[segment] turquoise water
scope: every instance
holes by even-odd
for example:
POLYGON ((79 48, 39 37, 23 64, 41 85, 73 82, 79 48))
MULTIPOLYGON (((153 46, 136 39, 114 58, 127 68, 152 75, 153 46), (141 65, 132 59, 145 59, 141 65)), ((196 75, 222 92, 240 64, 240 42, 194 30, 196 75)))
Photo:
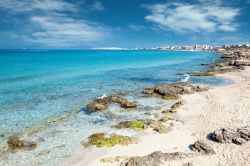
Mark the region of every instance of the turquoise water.
MULTIPOLYGON (((90 133, 97 132, 107 129, 108 126, 122 120, 142 117, 143 113, 139 111, 126 112, 122 112, 115 106, 102 113, 94 113, 90 114, 85 107, 89 99, 98 97, 104 94, 112 94, 118 92, 125 92, 130 100, 146 105, 150 106, 154 105, 167 107, 170 103, 165 103, 154 100, 137 97, 143 89, 159 83, 173 82, 185 80, 186 76, 183 74, 195 71, 205 70, 207 67, 199 65, 202 63, 208 63, 218 58, 217 54, 209 52, 160 51, 106 51, 84 50, 79 51, 55 50, 47 51, 0 51, 0 143, 5 142, 8 137, 17 133, 23 133, 37 126, 45 124, 49 122, 55 118, 63 116, 73 111, 80 111, 72 116, 65 122, 58 125, 54 125, 47 129, 39 133, 35 134, 34 139, 43 138, 35 152, 46 149, 50 151, 49 156, 45 157, 37 158, 32 151, 15 154, 11 154, 11 160, 0 160, 0 165, 17 165, 21 161, 25 165, 39 161, 41 165, 54 165, 58 160, 63 158, 72 154, 75 149, 79 148, 79 142, 87 138, 90 133), (111 120, 110 116, 114 114, 119 118, 115 120, 111 120)), ((219 77, 190 77, 189 81, 199 83, 214 85, 220 85, 227 82, 219 77)))
MULTIPOLYGON (((7 136, 17 132, 21 132, 28 128, 46 121, 51 117, 60 116, 70 111, 81 103, 85 103, 91 98, 103 95, 122 91, 128 93, 138 93, 144 88, 159 83, 180 81, 184 76, 177 74, 204 69, 200 64, 210 62, 218 57, 215 53, 201 52, 154 51, 95 51, 85 50, 83 51, 0 51, 0 115, 0 133, 7 136)), ((224 81, 218 78, 208 79, 191 78, 191 81, 205 83, 218 84, 224 81)))

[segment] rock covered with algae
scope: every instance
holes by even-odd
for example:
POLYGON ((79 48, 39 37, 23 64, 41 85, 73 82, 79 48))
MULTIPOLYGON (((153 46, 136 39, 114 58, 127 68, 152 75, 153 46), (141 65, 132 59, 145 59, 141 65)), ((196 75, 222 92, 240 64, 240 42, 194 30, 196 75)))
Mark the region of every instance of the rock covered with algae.
POLYGON ((137 139, 133 137, 125 136, 117 134, 111 134, 111 135, 107 137, 104 133, 96 133, 89 136, 89 141, 84 145, 86 146, 95 145, 97 147, 111 147, 117 145, 121 145, 125 146, 130 144, 134 144, 138 143, 138 141, 137 139))

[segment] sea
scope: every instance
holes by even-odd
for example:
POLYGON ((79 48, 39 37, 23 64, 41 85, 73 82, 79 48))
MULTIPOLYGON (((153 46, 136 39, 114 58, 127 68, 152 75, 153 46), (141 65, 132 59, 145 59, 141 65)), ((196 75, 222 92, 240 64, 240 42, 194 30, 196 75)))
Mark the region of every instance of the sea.
POLYGON ((96 132, 115 133, 126 135, 132 135, 134 131, 126 130, 114 130, 110 126, 124 120, 143 118, 147 118, 145 114, 149 109, 168 107, 171 105, 171 101, 165 101, 160 99, 146 98, 141 93, 143 89, 162 83, 186 81, 213 86, 219 86, 230 83, 230 80, 226 80, 220 77, 191 77, 189 73, 207 70, 208 67, 200 64, 210 63, 219 59, 219 54, 212 52, 178 51, 152 50, 115 50, 111 51, 99 50, 0 50, 0 150, 0 165, 57 165, 59 162, 72 156, 74 152, 82 148, 81 142, 86 141, 89 135, 96 132), (106 95, 116 94, 121 92, 128 100, 138 103, 140 107, 132 111, 125 111, 115 104, 110 106, 105 112, 91 112, 85 107, 91 99, 106 95), (39 144, 35 150, 12 153, 5 152, 7 139, 11 136, 16 136, 33 140, 39 144))

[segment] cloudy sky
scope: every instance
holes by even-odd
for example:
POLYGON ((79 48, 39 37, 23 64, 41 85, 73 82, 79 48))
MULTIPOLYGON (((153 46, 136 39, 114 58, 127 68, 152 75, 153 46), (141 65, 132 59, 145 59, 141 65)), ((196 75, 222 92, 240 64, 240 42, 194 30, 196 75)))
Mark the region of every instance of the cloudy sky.
POLYGON ((64 48, 62 49, 75 48, 106 47, 112 46, 117 47, 150 47, 175 44, 181 45, 202 44, 209 44, 214 45, 230 43, 250 43, 250 0, 153 0, 76 0, 0 0, 0 49, 23 48, 28 48, 32 49, 41 48, 64 48))

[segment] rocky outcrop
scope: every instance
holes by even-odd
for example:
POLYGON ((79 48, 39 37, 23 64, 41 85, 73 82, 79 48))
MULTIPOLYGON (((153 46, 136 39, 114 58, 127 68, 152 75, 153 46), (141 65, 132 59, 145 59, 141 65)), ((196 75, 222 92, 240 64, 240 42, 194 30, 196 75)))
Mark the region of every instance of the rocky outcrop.
POLYGON ((167 83, 158 85, 151 88, 148 88, 143 91, 144 94, 147 94, 153 96, 162 96, 160 97, 169 96, 175 96, 187 94, 192 94, 192 93, 206 90, 206 88, 187 82, 178 82, 176 83, 167 83))
POLYGON ((127 109, 131 108, 135 108, 137 105, 134 103, 130 102, 126 99, 119 96, 116 96, 112 95, 114 96, 109 96, 95 99, 90 102, 87 106, 88 110, 93 111, 103 111, 107 109, 108 104, 112 103, 116 103, 120 104, 121 107, 127 109))
POLYGON ((222 54, 221 58, 225 59, 225 60, 224 64, 231 66, 237 66, 235 67, 246 66, 250 66, 250 49, 246 49, 242 48, 240 49, 230 49, 226 50, 222 53, 220 54, 222 54))
POLYGON ((227 128, 223 128, 215 131, 208 136, 212 139, 210 140, 212 140, 219 143, 233 143, 239 145, 241 145, 245 143, 245 142, 250 140, 250 127, 248 126, 244 126, 246 127, 239 128, 235 130, 227 128))
POLYGON ((140 157, 133 157, 121 163, 121 166, 158 166, 163 165, 164 162, 174 160, 189 158, 195 156, 195 154, 189 153, 178 153, 180 152, 172 153, 164 153, 160 151, 156 151, 146 156, 140 157))
POLYGON ((229 49, 231 50, 226 50, 221 57, 221 58, 230 59, 246 59, 250 58, 250 50, 248 49, 229 49))
POLYGON ((230 60, 229 63, 230 66, 250 66, 250 60, 230 60))
POLYGON ((193 151, 205 154, 215 154, 215 152, 212 147, 205 143, 204 141, 199 140, 197 141, 193 144, 191 148, 193 151))
POLYGON ((37 144, 36 143, 23 140, 22 140, 17 137, 13 136, 14 137, 10 137, 7 143, 10 150, 12 151, 27 150, 32 150, 36 148, 37 146, 37 144))

